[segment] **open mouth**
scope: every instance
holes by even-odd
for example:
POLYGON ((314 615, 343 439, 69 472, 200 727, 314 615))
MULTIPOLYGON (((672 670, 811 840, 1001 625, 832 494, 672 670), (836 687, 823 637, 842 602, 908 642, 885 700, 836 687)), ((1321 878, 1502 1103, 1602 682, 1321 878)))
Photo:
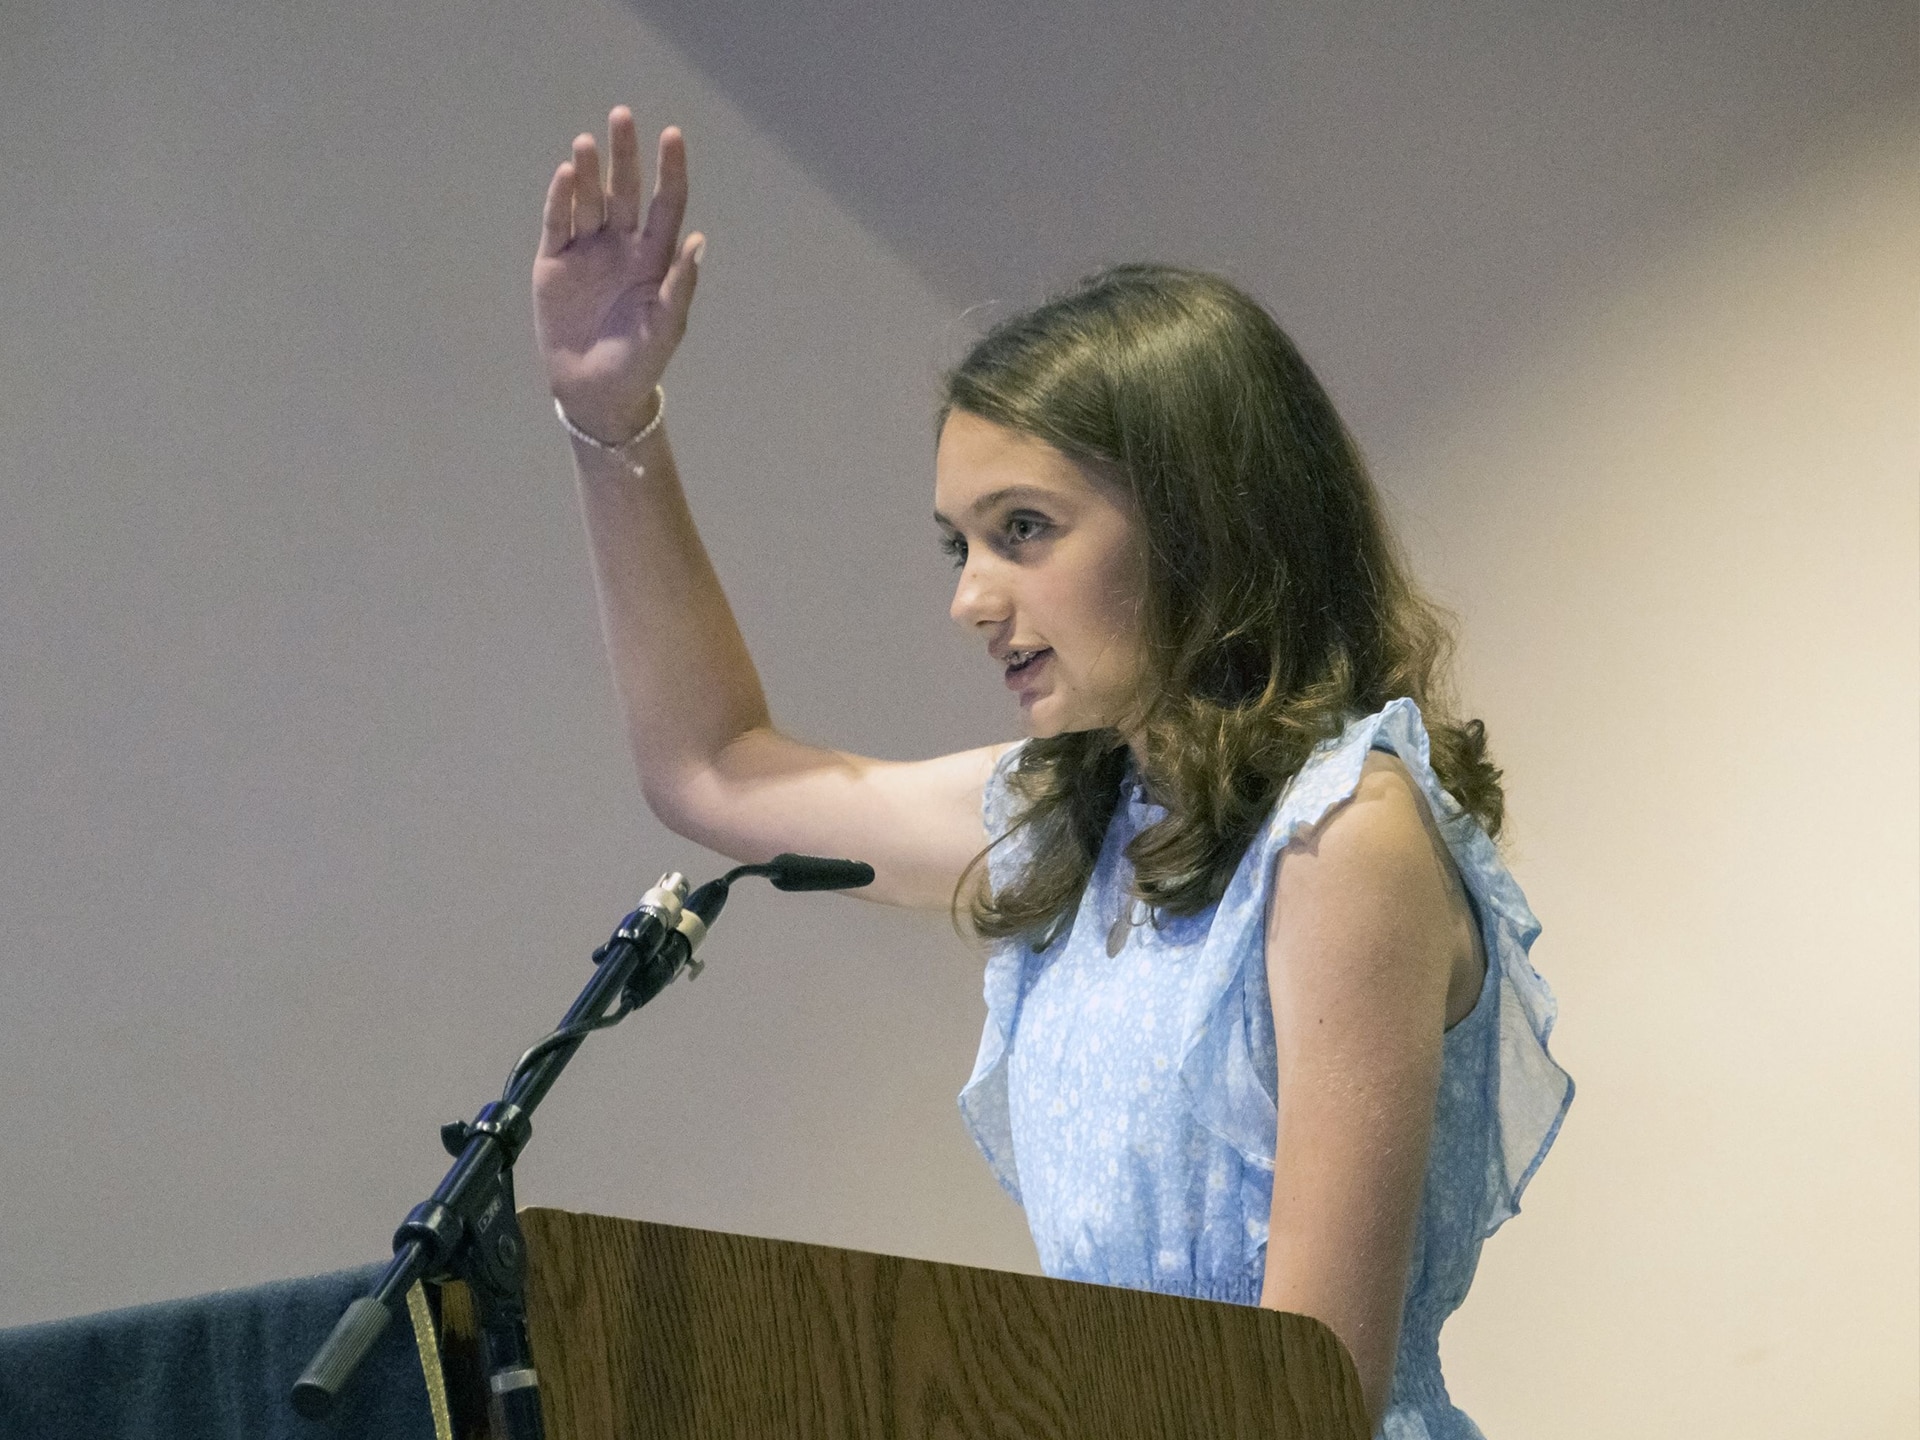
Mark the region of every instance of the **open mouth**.
POLYGON ((1042 657, 1050 653, 1049 649, 1043 649, 1016 651, 1009 654, 1006 664, 1006 673, 1010 676, 1022 673, 1028 669, 1042 657))

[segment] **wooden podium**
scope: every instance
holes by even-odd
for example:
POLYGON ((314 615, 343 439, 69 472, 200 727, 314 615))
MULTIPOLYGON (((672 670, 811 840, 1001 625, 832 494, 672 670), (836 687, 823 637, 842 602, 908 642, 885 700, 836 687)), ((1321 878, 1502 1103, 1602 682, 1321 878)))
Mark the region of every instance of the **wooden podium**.
MULTIPOLYGON (((528 1248, 529 1326, 551 1440, 1143 1440, 1368 1440, 1360 1389, 1350 1358, 1331 1331, 1310 1317, 1003 1272, 531 1207, 519 1213, 528 1248)), ((442 1295, 442 1344, 454 1433, 462 1438, 491 1436, 470 1301, 456 1285, 442 1295)))

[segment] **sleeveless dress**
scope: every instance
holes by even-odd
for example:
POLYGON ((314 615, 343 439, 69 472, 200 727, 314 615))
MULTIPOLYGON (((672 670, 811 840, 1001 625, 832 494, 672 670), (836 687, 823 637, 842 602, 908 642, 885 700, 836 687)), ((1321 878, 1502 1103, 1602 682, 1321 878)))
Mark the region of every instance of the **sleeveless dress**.
MULTIPOLYGON (((1126 843, 1165 812, 1145 799, 1131 772, 1071 928, 1040 953, 1019 939, 999 942, 988 956, 984 986, 988 1012, 976 1065, 958 1100, 966 1124, 1001 1184, 1023 1207, 1048 1276, 1255 1306, 1264 1276, 1278 1112, 1276 1048, 1264 957, 1265 916, 1277 853, 1353 794, 1370 748, 1394 752, 1423 791, 1462 878, 1484 941, 1488 971, 1474 1010, 1448 1031, 1389 1404, 1378 1434, 1388 1440, 1484 1440, 1474 1423, 1451 1404, 1439 1369, 1438 1332, 1467 1294, 1483 1240, 1518 1209, 1519 1197, 1553 1141, 1574 1089, 1547 1049, 1556 1003, 1527 956, 1541 928, 1484 830, 1438 783, 1418 706, 1403 697, 1321 744, 1290 783, 1212 910, 1133 925, 1116 955, 1108 955, 1108 926, 1128 903, 1126 843)), ((1004 836, 1018 817, 1007 780, 1019 746, 1003 756, 987 785, 983 803, 989 836, 1004 836)), ((1003 885, 1027 862, 1020 831, 989 855, 989 879, 1003 885)))

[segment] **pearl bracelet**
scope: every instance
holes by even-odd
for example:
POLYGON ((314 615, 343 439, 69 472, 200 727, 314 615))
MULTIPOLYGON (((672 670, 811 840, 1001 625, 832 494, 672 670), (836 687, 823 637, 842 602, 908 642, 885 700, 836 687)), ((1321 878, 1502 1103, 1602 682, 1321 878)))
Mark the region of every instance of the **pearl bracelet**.
POLYGON ((557 418, 572 439, 601 452, 617 456, 625 461, 636 478, 644 477, 644 467, 633 460, 627 452, 634 445, 648 438, 660 428, 664 418, 664 390, 657 383, 652 391, 656 400, 656 414, 644 427, 624 442, 614 444, 603 441, 578 427, 566 413, 558 397, 554 398, 554 407, 557 418))

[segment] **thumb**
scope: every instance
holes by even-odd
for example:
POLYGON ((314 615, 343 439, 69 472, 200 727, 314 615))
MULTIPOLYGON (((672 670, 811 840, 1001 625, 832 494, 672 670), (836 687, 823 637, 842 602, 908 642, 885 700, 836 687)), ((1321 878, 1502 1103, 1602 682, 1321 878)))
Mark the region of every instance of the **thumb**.
POLYGON ((684 329, 698 279, 699 269, 706 247, 706 236, 696 233, 687 238, 669 269, 660 289, 661 300, 680 328, 684 329))

